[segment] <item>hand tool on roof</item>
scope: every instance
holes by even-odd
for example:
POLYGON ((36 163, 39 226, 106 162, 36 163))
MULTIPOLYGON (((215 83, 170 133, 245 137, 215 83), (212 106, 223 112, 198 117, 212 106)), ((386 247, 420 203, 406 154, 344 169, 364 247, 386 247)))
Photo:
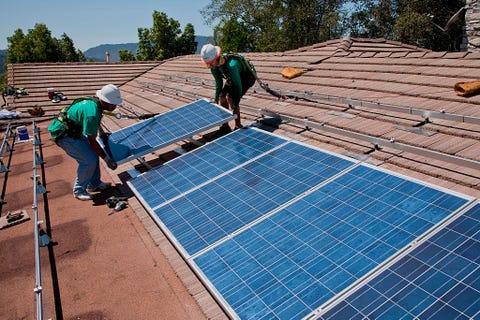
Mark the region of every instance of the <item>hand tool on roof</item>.
POLYGON ((115 206, 108 214, 108 215, 112 215, 113 213, 118 212, 126 208, 127 206, 127 202, 125 201, 119 201, 115 206))
POLYGON ((118 203, 119 202, 124 201, 124 202, 128 200, 128 198, 126 197, 116 196, 112 196, 106 199, 106 203, 109 208, 114 208, 118 203))

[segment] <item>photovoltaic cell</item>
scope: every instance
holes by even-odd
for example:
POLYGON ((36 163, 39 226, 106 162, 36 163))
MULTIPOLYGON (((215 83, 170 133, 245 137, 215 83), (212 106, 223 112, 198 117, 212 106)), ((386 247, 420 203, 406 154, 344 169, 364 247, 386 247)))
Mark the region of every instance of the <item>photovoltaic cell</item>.
POLYGON ((472 200, 362 164, 251 128, 246 128, 234 132, 128 182, 150 213, 233 317, 244 319, 298 319, 317 313, 319 308, 406 248, 414 241, 472 200))
POLYGON ((265 153, 287 142, 288 141, 277 136, 263 133, 261 131, 247 128, 243 130, 238 130, 233 134, 222 137, 192 151, 166 163, 162 166, 146 172, 132 179, 128 183, 136 191, 138 195, 149 208, 154 209, 159 205, 196 187, 265 153))
POLYGON ((113 159, 119 164, 138 158, 150 152, 172 144, 187 138, 234 119, 233 114, 224 108, 210 103, 206 99, 201 99, 186 105, 148 119, 114 132, 109 136, 108 143, 111 153, 113 159))
POLYGON ((194 259, 196 265, 241 319, 297 319, 306 316, 386 260, 466 202, 467 200, 362 165, 353 169, 236 236, 225 241, 194 259), (395 193, 394 201, 385 195, 395 193), (374 198, 371 194, 382 195, 374 198), (414 207, 419 211, 413 212, 414 207))
POLYGON ((172 233, 187 252, 192 255, 284 204, 333 176, 352 164, 350 161, 321 152, 295 143, 288 143, 258 158, 253 162, 247 163, 226 175, 212 181, 206 185, 191 192, 186 196, 171 202, 153 211, 172 233))
POLYGON ((415 249, 322 316, 322 319, 360 319, 371 318, 380 319, 476 319, 480 317, 480 203, 470 209, 415 249))

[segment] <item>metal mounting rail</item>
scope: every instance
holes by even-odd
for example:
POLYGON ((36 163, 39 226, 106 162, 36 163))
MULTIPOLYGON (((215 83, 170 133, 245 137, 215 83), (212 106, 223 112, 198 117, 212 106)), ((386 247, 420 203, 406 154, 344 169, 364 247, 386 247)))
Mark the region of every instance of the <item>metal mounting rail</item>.
POLYGON ((157 92, 163 92, 169 94, 195 100, 197 100, 205 97, 193 93, 187 92, 181 90, 169 88, 169 87, 149 82, 142 81, 138 81, 138 83, 139 83, 145 86, 145 87, 157 92))
MULTIPOLYGON (((38 220, 38 200, 37 196, 39 183, 37 172, 37 158, 37 150, 36 139, 34 138, 32 143, 33 145, 33 178, 32 176, 33 184, 33 206, 32 206, 34 218, 34 235, 35 257, 35 261, 36 279, 34 291, 36 295, 37 315, 37 319, 39 320, 43 319, 42 286, 41 275, 40 248, 40 226, 43 222, 38 220)), ((35 128, 35 124, 34 121, 32 127, 35 128)))
MULTIPOLYGON (((275 89, 276 92, 287 98, 292 98, 303 99, 312 102, 319 102, 316 100, 319 100, 346 104, 348 108, 355 109, 355 107, 360 107, 371 108, 406 114, 419 116, 427 121, 431 119, 439 119, 449 121, 474 124, 480 125, 480 117, 469 116, 458 114, 448 113, 443 110, 435 111, 422 109, 406 106, 402 106, 362 100, 314 93, 305 91, 295 91, 275 89)), ((170 80, 177 78, 189 82, 202 84, 209 83, 214 83, 213 80, 207 80, 196 77, 185 77, 168 75, 164 75, 164 77, 170 80)))
POLYGON ((4 177, 1 195, 0 196, 0 217, 2 210, 6 193, 7 182, 10 169, 9 169, 13 153, 13 148, 8 142, 9 137, 13 136, 13 140, 12 145, 15 143, 15 139, 16 135, 11 129, 11 125, 9 122, 0 148, 0 173, 4 173, 4 177), (5 147, 9 153, 8 156, 8 160, 6 166, 3 160, 3 156, 5 147))
POLYGON ((436 111, 421 109, 405 106, 401 106, 361 100, 313 93, 305 92, 282 90, 277 90, 280 94, 287 96, 294 96, 301 99, 314 100, 323 100, 327 101, 347 104, 349 108, 355 109, 356 105, 358 107, 372 108, 406 114, 419 116, 426 120, 429 120, 434 118, 444 120, 464 123, 468 123, 480 125, 480 117, 469 116, 457 114, 448 113, 444 110, 436 111))
POLYGON ((435 151, 396 142, 393 138, 389 140, 375 137, 343 129, 337 128, 321 123, 314 122, 304 119, 300 119, 283 115, 264 109, 247 108, 257 112, 262 116, 268 116, 285 121, 299 124, 308 129, 313 128, 332 133, 365 141, 372 143, 375 147, 382 146, 416 154, 424 156, 456 165, 474 169, 480 172, 480 162, 473 160, 458 157, 435 151))

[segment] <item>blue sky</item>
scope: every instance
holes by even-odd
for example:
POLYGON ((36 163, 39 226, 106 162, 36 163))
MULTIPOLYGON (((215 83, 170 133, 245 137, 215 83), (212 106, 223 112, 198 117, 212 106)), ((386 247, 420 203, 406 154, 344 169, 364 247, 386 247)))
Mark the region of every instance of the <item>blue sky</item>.
POLYGON ((74 46, 83 51, 101 44, 110 44, 138 42, 137 28, 151 28, 153 24, 152 14, 154 10, 166 13, 168 17, 179 21, 182 31, 187 23, 193 23, 196 35, 211 36, 214 28, 206 25, 199 11, 209 4, 210 0, 124 0, 109 1, 105 0, 86 0, 72 1, 50 0, 23 0, 21 1, 4 1, 0 7, 0 49, 7 49, 7 38, 13 35, 16 29, 21 28, 26 35, 29 29, 33 29, 36 23, 44 23, 51 32, 52 36, 59 39, 64 32, 74 41, 74 46))

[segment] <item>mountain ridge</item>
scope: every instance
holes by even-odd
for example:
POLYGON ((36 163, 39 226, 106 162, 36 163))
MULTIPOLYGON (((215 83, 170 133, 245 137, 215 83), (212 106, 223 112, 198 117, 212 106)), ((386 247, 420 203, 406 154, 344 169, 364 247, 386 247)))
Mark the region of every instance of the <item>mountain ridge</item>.
MULTIPOLYGON (((121 44, 102 44, 92 48, 88 49, 83 52, 85 58, 98 62, 102 61, 106 61, 106 52, 108 51, 110 54, 110 62, 116 62, 120 61, 118 53, 119 50, 127 50, 133 53, 133 55, 136 55, 136 51, 139 43, 123 43, 121 44)), ((197 49, 195 53, 199 54, 201 47, 212 37, 204 36, 195 36, 195 40, 197 43, 197 49)))

